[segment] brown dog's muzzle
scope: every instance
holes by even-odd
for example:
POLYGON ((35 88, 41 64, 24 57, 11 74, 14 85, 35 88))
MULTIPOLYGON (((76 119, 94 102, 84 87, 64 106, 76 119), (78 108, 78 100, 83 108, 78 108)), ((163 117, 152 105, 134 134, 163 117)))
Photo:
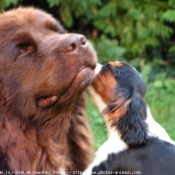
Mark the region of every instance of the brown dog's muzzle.
MULTIPOLYGON (((61 99, 66 101, 68 98, 72 98, 77 92, 77 94, 81 92, 92 82, 94 75, 94 71, 97 62, 97 58, 94 50, 90 43, 86 39, 85 35, 70 33, 72 34, 60 34, 53 33, 53 34, 44 36, 43 41, 41 45, 41 49, 44 57, 46 58, 43 70, 43 72, 49 68, 49 73, 45 74, 48 75, 47 81, 47 84, 49 84, 49 92, 46 87, 45 93, 41 94, 37 98, 37 104, 42 107, 46 107, 52 104, 61 99), (54 90, 50 89, 51 84, 54 90), (67 73, 68 70, 71 73, 67 73), (47 50, 44 48, 49 48, 47 50), (61 86, 60 84, 61 81, 61 86)), ((41 85, 42 87, 43 90, 43 85, 41 85)), ((41 91, 44 92, 44 90, 41 91)))
POLYGON ((73 55, 76 56, 76 55, 82 59, 86 59, 89 65, 93 64, 92 65, 94 70, 97 60, 94 49, 93 48, 89 42, 87 40, 85 36, 80 34, 71 33, 69 34, 53 34, 44 38, 42 46, 42 50, 45 50, 45 48, 49 48, 49 52, 51 53, 48 53, 48 49, 46 54, 52 54, 57 55, 58 53, 65 54, 69 57, 69 56, 73 55), (88 60, 87 60, 87 56, 90 59, 88 60))

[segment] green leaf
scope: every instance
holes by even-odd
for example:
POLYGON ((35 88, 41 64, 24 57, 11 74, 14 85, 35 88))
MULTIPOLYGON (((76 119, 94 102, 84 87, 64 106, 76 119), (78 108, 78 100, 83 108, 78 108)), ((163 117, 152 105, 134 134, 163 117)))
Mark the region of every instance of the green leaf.
POLYGON ((150 74, 151 74, 153 67, 152 69, 152 65, 148 64, 144 66, 141 72, 143 78, 146 84, 147 82, 148 84, 150 74))
POLYGON ((153 84, 155 88, 163 88, 164 86, 164 85, 163 81, 160 80, 156 80, 153 84))
POLYGON ((20 1, 18 0, 0 0, 0 11, 3 11, 1 9, 9 7, 11 5, 15 5, 13 6, 18 5, 16 4, 20 1))
POLYGON ((171 46, 168 51, 170 53, 175 52, 175 46, 171 46))
POLYGON ((108 59, 109 60, 118 60, 122 57, 125 52, 125 48, 118 45, 118 41, 113 39, 114 40, 111 40, 107 39, 105 35, 102 35, 96 42, 94 46, 95 46, 99 59, 99 62, 101 59, 101 62, 106 63, 108 59))
POLYGON ((173 8, 172 10, 168 10, 163 14, 162 19, 165 21, 175 23, 175 11, 173 8))
POLYGON ((156 80, 160 80, 164 81, 166 79, 167 75, 167 73, 165 72, 160 72, 156 74, 154 78, 156 80))
POLYGON ((164 83, 166 88, 170 91, 173 91, 175 86, 175 80, 173 79, 166 79, 164 83))
POLYGON ((49 8, 51 8, 60 4, 61 0, 46 0, 49 5, 49 8))
POLYGON ((65 9, 63 10, 61 15, 62 17, 62 19, 66 27, 70 28, 73 24, 73 20, 72 15, 70 9, 71 8, 65 7, 67 8, 63 8, 65 9))

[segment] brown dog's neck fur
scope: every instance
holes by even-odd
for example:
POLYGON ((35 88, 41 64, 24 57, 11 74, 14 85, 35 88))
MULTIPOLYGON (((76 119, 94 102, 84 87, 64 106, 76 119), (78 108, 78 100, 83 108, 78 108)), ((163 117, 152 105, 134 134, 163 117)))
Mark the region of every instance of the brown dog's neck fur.
MULTIPOLYGON (((22 169, 23 171, 27 171, 46 170, 50 171, 64 169, 67 171, 72 169, 68 168, 73 166, 70 164, 70 160, 68 156, 70 151, 68 145, 68 134, 70 127, 71 122, 71 118, 77 114, 73 114, 68 110, 63 111, 62 111, 56 116, 48 120, 39 126, 34 122, 29 123, 28 119, 21 120, 22 116, 14 117, 14 112, 12 116, 10 111, 8 111, 8 115, 4 115, 1 112, 1 126, 0 137, 2 138, 0 142, 0 148, 4 154, 8 157, 8 163, 11 170, 18 170, 22 169)), ((76 110, 76 105, 75 108, 74 110, 76 110)))

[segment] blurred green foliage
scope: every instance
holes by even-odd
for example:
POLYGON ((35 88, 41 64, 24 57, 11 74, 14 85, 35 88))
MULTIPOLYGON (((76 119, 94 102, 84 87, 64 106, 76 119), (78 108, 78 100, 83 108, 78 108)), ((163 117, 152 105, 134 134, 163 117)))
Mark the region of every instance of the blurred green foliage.
POLYGON ((40 0, 36 1, 32 0, 0 0, 0 10, 7 9, 22 5, 32 5, 43 9, 51 13, 62 22, 66 29, 73 32, 83 33, 92 41, 96 49, 101 62, 106 62, 106 60, 119 60, 125 58, 131 60, 137 57, 144 57, 145 59, 150 61, 156 57, 165 61, 171 61, 174 59, 169 59, 168 55, 174 58, 175 54, 169 54, 174 53, 175 49, 174 43, 175 37, 174 29, 175 25, 175 0, 119 0, 121 1, 113 0, 90 0, 86 1, 74 0, 40 0))
POLYGON ((14 5, 14 6, 18 4, 19 0, 1 0, 0 3, 0 11, 2 11, 6 8, 12 5, 14 5))

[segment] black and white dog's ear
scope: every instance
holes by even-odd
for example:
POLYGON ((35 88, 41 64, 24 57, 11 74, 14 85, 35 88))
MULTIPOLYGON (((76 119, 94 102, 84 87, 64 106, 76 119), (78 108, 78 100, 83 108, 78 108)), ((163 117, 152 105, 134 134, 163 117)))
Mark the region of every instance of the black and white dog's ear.
POLYGON ((127 108, 127 112, 126 112, 125 116, 118 121, 117 126, 121 134, 121 138, 130 146, 132 147, 136 147, 146 143, 148 137, 147 134, 147 125, 145 122, 147 113, 146 112, 146 105, 142 97, 137 94, 135 94, 131 99, 131 101, 127 108))
POLYGON ((131 147, 137 147, 145 143, 146 143, 148 137, 147 134, 147 125, 145 122, 147 115, 146 109, 146 105, 143 99, 138 93, 134 92, 133 92, 131 97, 127 92, 119 95, 114 101, 110 103, 106 109, 104 111, 108 116, 109 121, 111 121, 112 125, 112 127, 116 127, 116 129, 120 132, 121 136, 121 139, 131 147))

